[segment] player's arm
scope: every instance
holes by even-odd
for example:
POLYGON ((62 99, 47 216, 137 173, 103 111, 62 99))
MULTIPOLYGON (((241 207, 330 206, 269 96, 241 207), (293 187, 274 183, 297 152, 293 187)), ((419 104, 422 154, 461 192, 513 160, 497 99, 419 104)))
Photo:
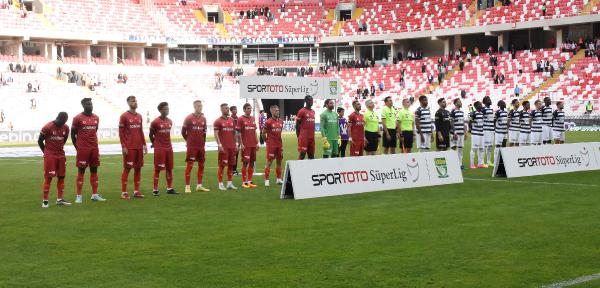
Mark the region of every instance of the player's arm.
MULTIPOLYGON (((435 127, 442 127, 443 119, 443 115, 441 111, 442 110, 437 110, 435 116, 435 127)), ((438 129, 436 129, 436 134, 438 139, 441 141, 443 140, 443 136, 440 130, 438 129)))
POLYGON ((181 131, 181 134, 184 140, 187 141, 187 135, 188 137, 187 130, 187 121, 188 120, 184 121, 181 131))
POLYGON ((511 127, 512 117, 512 113, 513 115, 512 111, 509 111, 508 115, 507 116, 507 129, 510 129, 511 127))
POLYGON ((351 142, 352 142, 352 135, 353 123, 353 119, 351 114, 349 118, 348 116, 348 134, 349 138, 348 141, 351 142))
POLYGON ((156 130, 155 127, 154 122, 150 125, 149 132, 149 136, 151 144, 151 148, 154 148, 154 143, 156 130))
POLYGON ((40 133, 38 139, 38 145, 40 148, 43 153, 45 149, 45 135, 44 133, 40 133))
POLYGON ((296 117, 296 122, 295 124, 296 134, 298 138, 300 134, 300 127, 302 123, 302 119, 303 115, 301 113, 297 113, 299 114, 296 117))
POLYGON ((455 115, 453 110, 450 114, 450 131, 452 135, 453 133, 453 137, 456 137, 455 131, 456 132, 454 123, 455 115))
POLYGON ((74 124, 76 123, 73 123, 71 131, 71 137, 73 145, 75 148, 76 150, 77 148, 77 143, 76 145, 77 137, 77 130, 75 125, 74 124))
POLYGON ((126 122, 127 122, 124 116, 121 116, 119 122, 119 138, 122 149, 122 154, 126 156, 128 154, 128 150, 126 146, 127 137, 126 128, 126 122))
POLYGON ((415 114, 415 127, 418 134, 421 134, 421 128, 420 115, 420 111, 417 111, 415 114))
POLYGON ((214 132, 215 140, 217 144, 218 148, 219 151, 223 151, 223 149, 219 136, 220 127, 215 123, 214 128, 214 132))
POLYGON ((63 144, 67 144, 66 143, 69 137, 69 129, 67 126, 67 131, 65 135, 63 144))
POLYGON ((468 128, 468 132, 471 133, 472 133, 472 129, 474 118, 474 114, 470 114, 472 115, 469 115, 468 128))
POLYGON ((260 131, 261 135, 265 142, 267 141, 267 131, 269 128, 268 124, 269 123, 265 122, 263 127, 260 131))
POLYGON ((324 113, 321 113, 320 118, 320 132, 322 137, 326 138, 327 132, 327 120, 325 116, 324 118, 324 113))

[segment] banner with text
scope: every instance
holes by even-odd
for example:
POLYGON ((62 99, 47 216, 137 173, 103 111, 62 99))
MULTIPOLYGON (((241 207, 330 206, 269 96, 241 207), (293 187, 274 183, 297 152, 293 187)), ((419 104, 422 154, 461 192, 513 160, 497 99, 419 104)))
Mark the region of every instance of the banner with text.
POLYGON ((316 99, 337 99, 340 94, 341 84, 338 79, 332 78, 296 77, 257 76, 240 76, 240 98, 273 99, 304 99, 305 96, 311 96, 316 99))
POLYGON ((495 161, 495 165, 492 176, 495 177, 508 177, 506 178, 562 173, 595 170, 600 170, 600 142, 590 142, 586 143, 580 143, 551 145, 508 147, 500 148, 499 156, 495 161))
POLYGON ((285 180, 281 193, 281 199, 301 199, 391 190, 459 183, 463 182, 462 173, 456 152, 451 151, 437 152, 402 154, 308 160, 286 161, 285 180))

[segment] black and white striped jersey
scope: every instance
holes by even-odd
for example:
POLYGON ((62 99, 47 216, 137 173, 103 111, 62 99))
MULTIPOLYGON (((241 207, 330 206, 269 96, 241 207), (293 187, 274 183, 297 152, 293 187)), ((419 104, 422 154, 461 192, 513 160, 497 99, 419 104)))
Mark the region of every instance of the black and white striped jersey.
POLYGON ((494 113, 492 108, 490 107, 483 107, 481 111, 484 117, 484 131, 494 131, 494 113))
POLYGON ((475 136, 483 136, 484 126, 484 116, 482 112, 478 111, 473 111, 475 112, 471 112, 470 116, 471 130, 471 134, 475 136))
POLYGON ((501 109, 496 111, 495 116, 495 123, 496 121, 495 129, 496 133, 503 134, 507 134, 508 132, 508 113, 504 110, 501 109))
POLYGON ((529 134, 531 131, 531 125, 530 121, 531 119, 531 115, 529 112, 522 110, 520 113, 519 117, 520 121, 520 133, 524 133, 529 134))
POLYGON ((541 108, 542 116, 542 124, 545 126, 550 126, 552 125, 553 115, 553 109, 549 106, 545 106, 541 108))
POLYGON ((430 109, 428 107, 426 108, 420 107, 416 109, 415 113, 415 117, 417 117, 420 121, 420 132, 423 133, 432 133, 433 129, 433 125, 431 115, 430 109))
POLYGON ((532 120, 531 127, 531 132, 542 132, 543 121, 542 112, 543 114, 542 109, 538 110, 533 110, 531 113, 532 120))
POLYGON ((452 119, 454 127, 454 130, 451 132, 458 135, 464 135, 465 129, 464 130, 465 124, 464 113, 462 110, 454 109, 450 112, 450 116, 452 119))
POLYGON ((513 109, 509 112, 510 124, 510 131, 516 131, 516 132, 520 131, 520 111, 516 110, 518 109, 513 109))
POLYGON ((564 111, 560 110, 555 110, 553 114, 552 129, 555 131, 560 132, 564 132, 565 130, 565 125, 564 127, 565 119, 565 115, 564 111))

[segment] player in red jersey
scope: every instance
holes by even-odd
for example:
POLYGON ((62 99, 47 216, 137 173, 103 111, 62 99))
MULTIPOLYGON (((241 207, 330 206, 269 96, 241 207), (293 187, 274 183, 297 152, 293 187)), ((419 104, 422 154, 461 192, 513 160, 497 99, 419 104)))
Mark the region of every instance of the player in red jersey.
POLYGON ((314 131, 315 127, 315 112, 311 108, 313 104, 313 98, 310 96, 305 96, 304 100, 305 102, 305 107, 301 108, 298 112, 296 116, 296 132, 298 139, 298 145, 299 159, 303 161, 308 154, 308 159, 314 159, 315 145, 314 131))
POLYGON ((278 105, 272 105, 270 108, 271 118, 265 121, 263 132, 263 139, 266 139, 266 152, 265 175, 264 173, 265 181, 265 186, 270 186, 269 180, 270 172, 270 168, 273 160, 276 160, 276 184, 283 184, 281 172, 282 166, 283 150, 281 134, 283 129, 283 122, 280 118, 280 113, 278 105))
POLYGON ((350 144, 350 156, 363 156, 364 144, 366 143, 364 131, 364 115, 360 114, 361 106, 360 102, 355 100, 352 104, 355 111, 348 117, 348 128, 350 132, 350 136, 349 140, 350 144))
POLYGON ((127 185, 129 173, 132 168, 134 169, 134 197, 139 198, 144 198, 144 195, 140 191, 141 168, 143 167, 144 163, 143 155, 147 153, 147 148, 142 125, 142 116, 136 112, 137 106, 137 101, 135 96, 129 96, 127 99, 129 110, 121 115, 119 123, 119 136, 122 149, 124 169, 121 178, 122 193, 121 198, 126 200, 130 199, 127 189, 127 185))
POLYGON ((243 110, 244 114, 238 119, 236 129, 237 140, 240 144, 240 148, 242 156, 242 160, 243 164, 242 169, 242 182, 243 180, 242 188, 256 188, 257 186, 252 182, 252 178, 254 170, 254 166, 256 159, 256 154, 258 150, 258 141, 256 133, 257 129, 255 118, 251 115, 252 111, 252 107, 249 103, 243 104, 243 110))
MULTIPOLYGON (((236 106, 232 106, 229 108, 232 121, 233 119, 234 128, 237 127, 238 116, 237 115, 237 108, 236 106)), ((239 154, 239 150, 236 150, 235 155, 235 159, 233 171, 233 175, 239 175, 239 171, 237 170, 238 158, 239 154)))
POLYGON ((41 130, 38 140, 38 144, 44 155, 44 172, 43 195, 42 208, 49 208, 48 196, 51 182, 53 177, 57 177, 57 198, 56 205, 68 206, 72 204, 63 199, 64 191, 64 180, 66 172, 66 159, 64 150, 64 146, 69 136, 69 128, 66 124, 69 115, 65 112, 60 112, 55 120, 48 123, 41 130))
POLYGON ((80 101, 84 111, 73 118, 71 129, 71 138, 74 146, 77 152, 76 161, 76 165, 78 172, 76 182, 76 198, 75 203, 82 203, 82 191, 85 171, 88 166, 90 167, 90 182, 92 190, 91 201, 106 201, 103 197, 98 194, 98 180, 97 169, 100 165, 97 133, 99 122, 99 117, 92 113, 93 109, 92 98, 85 98, 80 101))
POLYGON ((149 136, 151 143, 151 147, 154 148, 154 165, 153 188, 153 196, 159 196, 158 183, 161 170, 165 170, 166 174, 167 188, 167 194, 171 194, 174 195, 179 193, 174 190, 172 185, 173 179, 173 150, 171 140, 171 129, 173 125, 172 120, 167 117, 169 113, 169 107, 167 102, 161 102, 157 108, 161 115, 159 117, 152 121, 150 125, 149 136))
POLYGON ((207 123, 206 119, 202 113, 202 103, 199 99, 193 102, 194 108, 194 113, 190 114, 184 121, 181 132, 183 137, 186 141, 187 148, 186 159, 185 182, 185 193, 191 193, 190 182, 190 175, 195 161, 198 162, 197 181, 196 192, 207 192, 211 191, 202 185, 204 171, 205 155, 205 147, 207 123))
POLYGON ((229 115, 229 111, 228 104, 225 103, 220 105, 222 116, 217 119, 213 124, 215 137, 218 147, 218 174, 219 190, 238 189, 232 184, 232 179, 234 167, 235 156, 238 146, 235 139, 233 119, 229 115), (227 168, 227 187, 223 183, 223 172, 226 166, 227 168))

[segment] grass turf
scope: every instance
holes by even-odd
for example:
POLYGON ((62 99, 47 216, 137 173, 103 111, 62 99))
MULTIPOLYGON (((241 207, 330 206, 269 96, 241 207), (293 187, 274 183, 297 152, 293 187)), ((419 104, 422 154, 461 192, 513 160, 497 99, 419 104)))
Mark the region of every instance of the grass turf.
MULTIPOLYGON (((42 174, 40 158, 0 159, 1 206, 0 211, 0 287, 535 287, 600 272, 600 184, 597 171, 514 179, 518 181, 552 182, 561 184, 538 184, 508 181, 480 181, 471 179, 490 179, 491 169, 465 170, 462 184, 296 201, 279 199, 279 185, 266 190, 258 176, 259 189, 222 192, 216 189, 216 168, 207 168, 204 183, 213 191, 188 195, 150 197, 152 156, 148 154, 142 176, 142 187, 147 199, 119 200, 121 161, 120 156, 104 156, 100 170, 100 191, 109 201, 102 203, 91 203, 89 199, 89 174, 85 175, 85 203, 68 207, 40 208, 42 174)), ((183 193, 183 153, 176 153, 175 189, 183 193)), ((74 175, 73 159, 69 158, 66 185, 67 200, 74 200, 74 175)), ((578 132, 567 134, 569 142, 599 141, 599 134, 578 132)), ((296 159, 294 136, 285 136, 285 159, 296 159)), ((216 152, 207 154, 207 167, 216 167, 216 152)), ((264 149, 260 149, 257 167, 264 167, 264 149)), ((51 200, 55 199, 55 182, 52 183, 51 200)), ((468 150, 463 158, 468 162, 468 150)), ((165 184, 161 174, 161 188, 165 184)))

